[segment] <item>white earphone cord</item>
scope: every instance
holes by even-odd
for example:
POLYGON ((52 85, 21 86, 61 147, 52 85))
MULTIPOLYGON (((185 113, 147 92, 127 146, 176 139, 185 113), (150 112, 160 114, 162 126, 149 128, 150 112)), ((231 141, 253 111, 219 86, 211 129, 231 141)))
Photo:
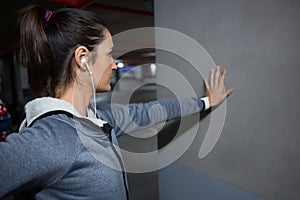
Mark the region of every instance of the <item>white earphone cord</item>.
POLYGON ((93 73, 91 71, 89 66, 87 62, 83 62, 86 64, 87 71, 88 69, 89 76, 91 80, 93 91, 93 96, 94 108, 94 112, 95 118, 97 118, 96 111, 96 97, 95 93, 96 95, 95 87, 93 79, 93 73))

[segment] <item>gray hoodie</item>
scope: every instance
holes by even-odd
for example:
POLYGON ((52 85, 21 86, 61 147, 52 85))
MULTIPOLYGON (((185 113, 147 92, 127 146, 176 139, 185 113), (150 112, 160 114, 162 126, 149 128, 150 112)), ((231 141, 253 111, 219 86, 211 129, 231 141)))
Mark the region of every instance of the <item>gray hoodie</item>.
POLYGON ((19 133, 13 133, 4 142, 0 142, 0 197, 30 190, 36 199, 70 199, 75 200, 80 199, 93 200, 106 199, 121 200, 126 198, 127 185, 119 152, 114 148, 118 146, 117 137, 130 132, 143 129, 159 123, 201 111, 204 107, 204 102, 199 98, 189 98, 178 101, 169 99, 145 103, 124 105, 114 104, 102 104, 98 106, 97 119, 89 112, 89 117, 82 117, 71 104, 59 99, 46 97, 36 99, 27 103, 25 107, 26 117, 20 127, 19 133), (111 131, 105 129, 109 123, 111 131))

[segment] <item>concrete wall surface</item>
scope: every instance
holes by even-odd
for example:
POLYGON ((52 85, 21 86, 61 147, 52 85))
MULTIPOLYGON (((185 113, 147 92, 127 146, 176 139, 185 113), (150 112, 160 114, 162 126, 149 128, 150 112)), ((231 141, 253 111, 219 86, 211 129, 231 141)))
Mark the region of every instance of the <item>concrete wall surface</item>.
MULTIPOLYGON (((212 151, 203 159, 199 159, 198 154, 204 135, 208 128, 212 112, 201 119, 197 136, 184 154, 171 167, 178 175, 190 170, 226 184, 257 197, 258 198, 275 200, 300 199, 300 133, 299 129, 300 109, 300 96, 299 91, 300 79, 300 1, 294 0, 208 0, 156 0, 155 5, 155 26, 162 27, 177 31, 186 35, 201 44, 215 63, 228 71, 226 86, 234 88, 234 92, 226 102, 226 116, 221 136, 212 151), (184 170, 176 167, 178 165, 185 166, 184 170)), ((173 52, 158 51, 157 62, 169 66, 184 76, 191 84, 195 91, 199 91, 199 95, 203 95, 203 85, 202 76, 196 73, 195 67, 191 64, 189 60, 173 52)), ((162 170, 159 183, 161 200, 169 194, 180 193, 185 190, 175 190, 179 183, 173 180, 171 173, 166 177, 166 171, 162 170)), ((197 182, 197 178, 190 182, 186 181, 181 183, 181 187, 192 188, 189 193, 195 193, 195 199, 201 199, 201 176, 199 176, 199 188, 194 187, 197 182)), ((174 81, 167 72, 158 67, 157 83, 167 80, 174 81)), ((162 44, 167 37, 156 34, 156 45, 162 44)), ((170 97, 169 93, 163 89, 158 91, 158 98, 170 97)), ((181 45, 183 49, 187 49, 191 46, 181 45)), ((187 126, 181 134, 189 131, 187 126)), ((178 130, 174 128, 173 132, 177 134, 178 130)), ((178 83, 179 88, 184 86, 178 83)), ((174 39, 174 45, 178 42, 174 39)), ((167 48, 168 44, 164 44, 167 48)))

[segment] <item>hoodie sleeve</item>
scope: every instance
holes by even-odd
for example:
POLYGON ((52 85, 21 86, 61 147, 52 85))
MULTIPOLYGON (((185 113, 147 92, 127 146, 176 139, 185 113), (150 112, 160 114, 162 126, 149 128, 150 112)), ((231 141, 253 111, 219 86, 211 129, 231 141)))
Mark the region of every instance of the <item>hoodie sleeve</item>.
POLYGON ((42 188, 53 183, 63 175, 75 158, 75 146, 70 148, 74 148, 73 152, 64 150, 65 146, 69 146, 69 142, 64 139, 58 134, 52 132, 59 132, 54 130, 59 130, 61 134, 65 131, 57 124, 53 124, 49 119, 29 128, 24 128, 18 133, 13 133, 8 136, 4 142, 0 142, 0 197, 35 188, 42 188))
POLYGON ((148 128, 154 125, 172 120, 199 112, 204 109, 204 103, 200 97, 198 98, 187 98, 179 100, 175 99, 168 99, 153 101, 146 103, 141 103, 124 105, 116 104, 102 104, 98 106, 98 113, 102 119, 107 121, 114 129, 117 136, 128 133, 148 128))

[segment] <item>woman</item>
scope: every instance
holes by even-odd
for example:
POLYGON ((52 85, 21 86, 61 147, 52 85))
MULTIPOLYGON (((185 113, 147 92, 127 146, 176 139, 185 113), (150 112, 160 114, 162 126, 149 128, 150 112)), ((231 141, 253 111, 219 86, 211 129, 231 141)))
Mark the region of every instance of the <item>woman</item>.
POLYGON ((212 71, 210 84, 206 81, 206 98, 189 98, 182 100, 165 100, 146 103, 129 105, 129 110, 119 104, 114 107, 101 106, 99 110, 95 110, 96 106, 89 106, 90 100, 95 97, 95 92, 106 92, 110 90, 110 81, 112 70, 117 69, 111 54, 113 46, 111 35, 106 25, 93 13, 77 9, 65 8, 52 12, 38 6, 30 6, 20 10, 20 64, 28 69, 29 86, 37 98, 27 103, 25 107, 26 118, 21 125, 19 133, 10 135, 5 142, 0 142, 0 180, 0 197, 25 191, 29 191, 37 199, 128 199, 128 192, 126 180, 120 156, 115 147, 117 143, 116 137, 128 132, 160 122, 160 116, 166 111, 168 121, 180 117, 180 103, 185 103, 189 107, 194 108, 183 111, 186 115, 201 111, 212 106, 216 106, 221 102, 231 93, 232 89, 225 91, 223 83, 226 74, 225 70, 220 74, 219 66, 216 72, 212 71), (146 111, 154 104, 160 104, 165 110, 157 110, 152 121, 146 111), (128 112, 130 116, 134 116, 133 123, 124 116, 128 112))

